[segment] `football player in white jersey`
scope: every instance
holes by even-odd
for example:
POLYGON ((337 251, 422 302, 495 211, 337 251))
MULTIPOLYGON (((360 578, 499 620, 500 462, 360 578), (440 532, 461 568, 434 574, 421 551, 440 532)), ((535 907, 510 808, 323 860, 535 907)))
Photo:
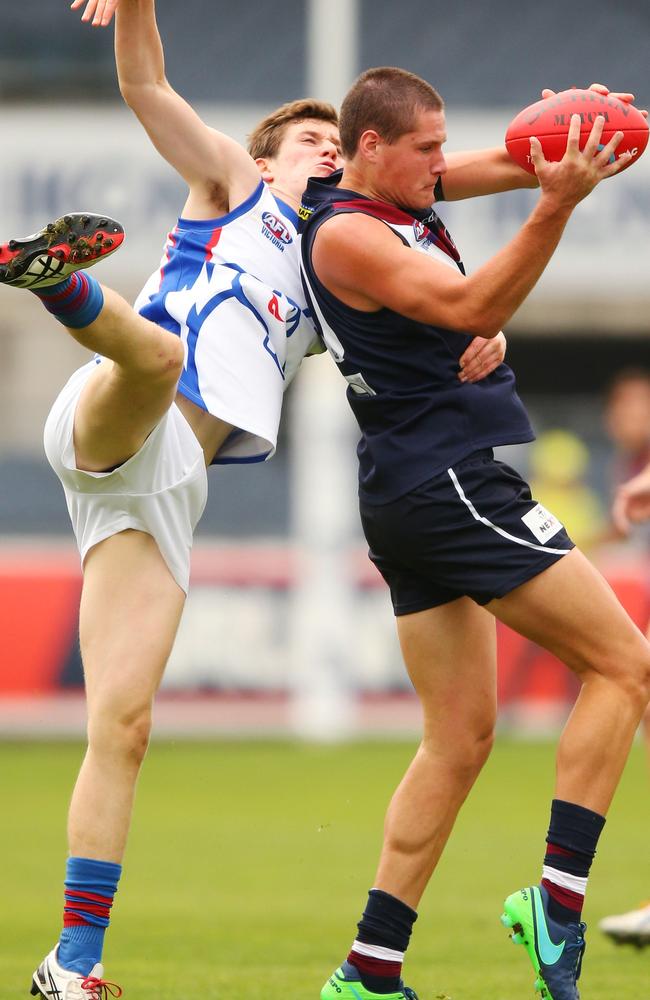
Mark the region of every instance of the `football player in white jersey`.
POLYGON ((114 292, 100 286, 84 268, 117 248, 124 237, 120 225, 91 214, 68 215, 35 236, 0 247, 0 282, 31 288, 78 342, 95 352, 96 358, 74 373, 53 406, 45 430, 46 453, 63 484, 83 562, 80 637, 88 706, 88 748, 75 786, 69 813, 64 925, 59 942, 34 973, 32 994, 58 1000, 94 1000, 108 989, 100 961, 130 822, 136 780, 149 738, 152 702, 173 644, 187 591, 192 534, 207 499, 206 467, 218 451, 248 460, 269 457, 275 444, 283 390, 315 335, 304 316, 295 245, 297 210, 309 174, 328 175, 340 163, 335 109, 321 101, 294 102, 266 120, 253 138, 272 153, 253 158, 232 139, 206 126, 165 81, 162 49, 155 22, 153 0, 122 2, 116 24, 117 65, 121 89, 159 150, 190 185, 181 219, 170 235, 164 265, 139 298, 140 315, 114 292))
MULTIPOLYGON (((208 127, 167 83, 153 0, 118 0, 91 0, 74 0, 73 9, 84 7, 84 19, 107 26, 116 10, 116 55, 121 91, 161 153, 187 182, 190 190, 181 219, 169 236, 163 264, 146 285, 134 311, 117 293, 100 285, 83 269, 118 248, 124 236, 119 225, 88 213, 67 216, 35 236, 0 247, 0 282, 31 288, 76 340, 98 356, 74 374, 54 404, 45 431, 46 451, 63 484, 83 562, 84 577, 80 616, 80 637, 88 703, 88 749, 71 799, 68 828, 70 856, 66 874, 64 927, 60 941, 34 974, 32 995, 61 1000, 93 1000, 105 992, 101 952, 130 822, 135 784, 150 734, 152 702, 173 643, 187 591, 192 533, 206 500, 206 465, 214 460, 265 459, 273 452, 283 391, 314 336, 306 321, 295 253, 295 216, 308 175, 327 175, 340 164, 335 110, 321 101, 292 102, 264 120, 251 136, 250 155, 230 138, 208 127)), ((502 149, 450 155, 444 193, 450 200, 535 184, 535 179, 515 166, 502 149)), ((463 379, 477 380, 498 365, 503 357, 503 341, 475 339, 463 360, 463 379)))

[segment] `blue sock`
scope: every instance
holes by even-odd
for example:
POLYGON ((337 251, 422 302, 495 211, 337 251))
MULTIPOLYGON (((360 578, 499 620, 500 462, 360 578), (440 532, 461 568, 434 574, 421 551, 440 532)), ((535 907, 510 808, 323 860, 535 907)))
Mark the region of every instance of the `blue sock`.
POLYGON ((120 864, 70 856, 66 863, 64 926, 59 942, 57 960, 63 968, 87 976, 95 964, 101 961, 105 933, 109 924, 110 912, 122 869, 120 864))
POLYGON ((56 284, 32 291, 41 299, 45 308, 57 319, 66 326, 77 329, 87 326, 95 320, 103 308, 104 298, 101 286, 96 279, 82 271, 77 271, 56 284))

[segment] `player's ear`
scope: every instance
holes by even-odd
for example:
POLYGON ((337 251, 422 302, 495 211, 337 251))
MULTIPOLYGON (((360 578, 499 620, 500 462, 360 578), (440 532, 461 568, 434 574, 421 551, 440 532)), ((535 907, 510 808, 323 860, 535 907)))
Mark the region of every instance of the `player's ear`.
POLYGON ((374 161, 377 154, 377 148, 381 141, 379 134, 374 129, 368 129, 361 134, 359 141, 358 149, 366 159, 374 161))
POLYGON ((274 172, 272 162, 269 158, 259 157, 255 161, 262 176, 262 179, 267 183, 272 183, 274 179, 274 172))

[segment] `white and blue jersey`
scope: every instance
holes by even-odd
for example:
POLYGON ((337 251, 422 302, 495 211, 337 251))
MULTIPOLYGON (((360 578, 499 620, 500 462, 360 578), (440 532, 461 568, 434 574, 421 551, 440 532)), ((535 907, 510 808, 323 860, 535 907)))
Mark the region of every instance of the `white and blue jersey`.
POLYGON ((135 309, 146 318, 181 337, 186 347, 185 364, 178 391, 203 409, 236 428, 216 455, 215 463, 252 462, 268 459, 275 451, 283 394, 316 337, 300 280, 297 238, 298 213, 274 196, 262 180, 249 198, 229 214, 211 220, 180 219, 169 235, 160 267, 150 278, 135 302, 135 309))

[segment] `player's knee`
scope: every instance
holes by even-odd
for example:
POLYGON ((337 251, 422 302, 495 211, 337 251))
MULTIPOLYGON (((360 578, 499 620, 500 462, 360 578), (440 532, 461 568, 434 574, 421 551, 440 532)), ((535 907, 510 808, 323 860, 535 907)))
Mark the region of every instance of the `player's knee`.
MULTIPOLYGON (((610 658, 606 658, 598 664, 596 672, 600 677, 604 677, 615 684, 619 691, 627 697, 638 709, 640 718, 647 709, 650 698, 650 644, 644 641, 638 643, 632 649, 628 649, 625 654, 610 658)), ((591 674, 587 673, 584 679, 588 681, 591 674)))
POLYGON ((182 373, 185 359, 185 350, 180 338, 170 334, 154 357, 150 358, 151 375, 174 384, 178 381, 182 373))
POLYGON ((647 713, 650 702, 650 645, 647 645, 635 666, 633 670, 634 675, 632 681, 633 685, 637 689, 642 711, 647 713))
POLYGON ((650 697, 650 645, 644 642, 636 654, 629 657, 619 678, 619 684, 633 700, 639 704, 642 713, 647 708, 650 697))
POLYGON ((129 761, 138 766, 143 761, 148 748, 151 731, 151 712, 145 712, 122 723, 122 752, 129 761))
POLYGON ((493 725, 491 728, 479 736, 476 742, 476 758, 479 771, 488 759, 493 748, 495 740, 495 733, 493 725))
POLYGON ((113 758, 118 757, 126 766, 139 766, 147 752, 151 730, 151 711, 148 707, 140 710, 130 708, 122 712, 115 709, 105 715, 89 720, 88 735, 90 748, 99 755, 108 754, 113 758))
POLYGON ((474 734, 470 733, 466 738, 459 741, 458 752, 455 758, 455 768, 460 782, 470 787, 480 772, 487 760, 494 744, 494 728, 490 726, 481 729, 474 734))
MULTIPOLYGON (((469 724, 459 733, 453 741, 449 741, 444 750, 444 762, 449 776, 455 786, 465 794, 469 790, 488 758, 494 744, 494 724, 490 721, 484 721, 478 726, 474 728, 469 724)), ((435 760, 440 760, 437 749, 432 747, 435 760)))
POLYGON ((175 386, 181 376, 185 359, 185 348, 179 337, 166 331, 161 331, 162 335, 158 338, 154 350, 150 345, 138 352, 129 362, 130 371, 148 384, 154 383, 158 388, 168 384, 175 386))

